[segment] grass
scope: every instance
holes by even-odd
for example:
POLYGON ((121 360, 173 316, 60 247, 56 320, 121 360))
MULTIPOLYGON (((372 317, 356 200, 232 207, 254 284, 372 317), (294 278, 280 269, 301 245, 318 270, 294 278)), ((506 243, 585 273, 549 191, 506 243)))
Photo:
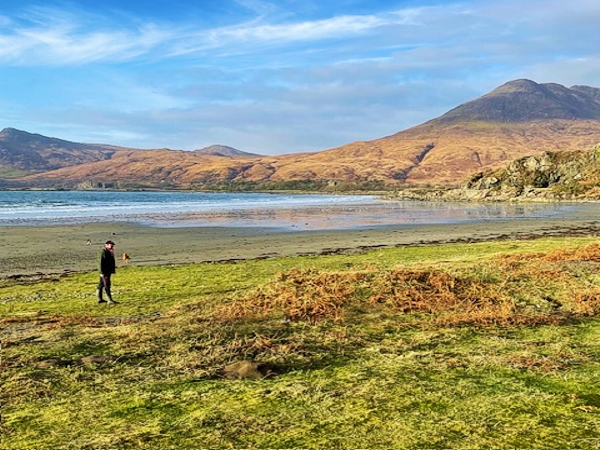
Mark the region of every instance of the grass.
POLYGON ((590 237, 379 249, 361 255, 282 258, 237 263, 121 268, 114 279, 114 292, 121 305, 108 307, 95 304, 96 274, 80 274, 32 283, 5 280, 0 288, 0 323, 2 327, 2 449, 11 449, 388 448, 400 449, 563 448, 600 449, 600 289, 600 247, 590 237), (227 373, 229 364, 249 360, 263 376, 239 379, 227 373))
POLYGON ((29 174, 30 174, 30 172, 24 171, 10 167, 0 166, 0 178, 7 179, 17 178, 25 176, 29 174))

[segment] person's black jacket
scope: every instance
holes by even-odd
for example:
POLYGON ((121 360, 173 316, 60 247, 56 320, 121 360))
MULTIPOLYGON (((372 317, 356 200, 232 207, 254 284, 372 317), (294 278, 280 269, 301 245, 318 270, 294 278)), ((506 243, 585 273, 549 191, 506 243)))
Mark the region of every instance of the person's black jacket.
POLYGON ((116 263, 114 253, 105 248, 101 250, 99 260, 99 269, 101 274, 106 275, 114 274, 116 271, 116 263))

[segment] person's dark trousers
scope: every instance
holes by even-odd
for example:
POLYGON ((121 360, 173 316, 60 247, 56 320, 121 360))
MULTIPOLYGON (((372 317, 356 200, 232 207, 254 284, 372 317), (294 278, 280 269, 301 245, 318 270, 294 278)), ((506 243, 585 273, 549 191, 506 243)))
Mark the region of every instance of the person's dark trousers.
POLYGON ((103 298, 103 291, 106 292, 108 299, 109 304, 114 302, 112 297, 111 290, 111 280, 110 276, 101 276, 97 287, 98 299, 98 303, 104 303, 105 301, 103 298))

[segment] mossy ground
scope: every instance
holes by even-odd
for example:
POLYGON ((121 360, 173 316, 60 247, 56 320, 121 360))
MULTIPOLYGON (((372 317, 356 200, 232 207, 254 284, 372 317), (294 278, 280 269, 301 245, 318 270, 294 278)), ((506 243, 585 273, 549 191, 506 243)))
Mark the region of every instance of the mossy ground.
POLYGON ((590 237, 397 248, 371 251, 361 255, 281 258, 236 263, 121 268, 114 280, 115 297, 122 303, 111 307, 95 304, 96 273, 80 274, 30 284, 5 281, 0 290, 2 337, 2 449, 369 448, 473 448, 600 448, 600 289, 600 249, 590 237), (223 368, 243 359, 270 367, 264 378, 226 379, 223 368))

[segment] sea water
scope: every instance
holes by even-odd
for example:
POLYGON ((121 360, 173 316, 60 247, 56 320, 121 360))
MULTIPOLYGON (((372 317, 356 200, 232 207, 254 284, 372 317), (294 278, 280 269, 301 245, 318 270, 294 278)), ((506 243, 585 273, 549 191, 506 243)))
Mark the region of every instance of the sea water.
POLYGON ((578 206, 566 204, 538 204, 520 205, 447 203, 408 201, 388 201, 372 195, 237 193, 163 192, 145 191, 140 192, 104 191, 0 191, 0 226, 62 224, 121 221, 161 227, 198 226, 241 226, 274 227, 289 229, 343 229, 390 225, 456 223, 514 218, 543 218, 569 215, 578 206))

